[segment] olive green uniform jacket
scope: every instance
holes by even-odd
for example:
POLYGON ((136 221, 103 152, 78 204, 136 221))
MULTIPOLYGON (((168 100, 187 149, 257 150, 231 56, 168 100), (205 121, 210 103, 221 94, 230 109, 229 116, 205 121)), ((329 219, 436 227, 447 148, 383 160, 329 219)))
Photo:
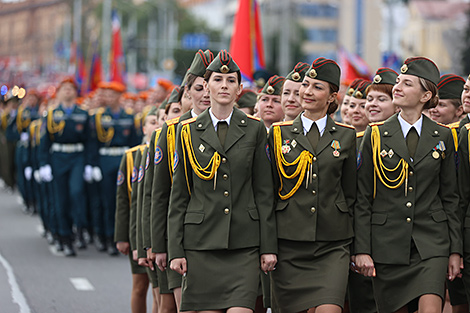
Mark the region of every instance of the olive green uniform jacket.
POLYGON ((408 182, 395 189, 388 188, 377 178, 377 192, 374 200, 374 169, 371 142, 371 127, 367 127, 358 159, 358 196, 355 208, 355 253, 360 254, 370 254, 375 262, 385 264, 408 265, 410 261, 411 243, 413 239, 422 260, 434 257, 447 257, 452 253, 462 254, 461 222, 459 218, 457 183, 453 138, 449 128, 438 124, 423 116, 422 130, 413 163, 411 162, 407 147, 397 115, 397 113, 383 123, 377 123, 380 134, 380 143, 379 150, 385 152, 378 157, 386 168, 397 170, 386 173, 392 180, 397 178, 403 166, 397 166, 402 158, 409 164, 408 175, 408 182), (440 142, 444 143, 443 152, 438 147, 440 142))
POLYGON ((154 147, 154 169, 152 182, 149 183, 155 187, 150 187, 151 191, 151 221, 152 225, 151 230, 151 246, 154 253, 167 253, 167 224, 168 208, 172 184, 173 166, 170 161, 170 157, 171 151, 170 146, 176 144, 176 134, 178 123, 186 120, 192 117, 190 110, 178 118, 173 119, 164 123, 161 133, 154 147))
MULTIPOLYGON (((323 134, 320 138, 316 149, 313 149, 308 139, 304 134, 302 122, 300 115, 292 121, 277 123, 272 126, 269 132, 269 147, 273 169, 275 176, 275 189, 277 204, 275 208, 278 238, 299 241, 335 241, 353 238, 353 209, 356 196, 356 134, 354 128, 335 122, 329 117, 323 134), (289 198, 282 201, 278 194, 282 178, 282 185, 281 194, 285 195, 293 189, 298 179, 286 179, 278 174, 278 161, 275 155, 275 145, 282 149, 284 158, 291 163, 305 150, 313 154, 312 173, 312 180, 308 179, 306 174, 298 190, 289 198), (275 127, 280 127, 282 142, 274 142, 275 127), (340 154, 334 155, 335 149, 331 147, 334 141, 338 142, 340 148, 335 150, 340 154)), ((291 175, 298 166, 290 166, 286 168, 286 174, 291 175)))
POLYGON ((273 183, 269 160, 266 152, 267 144, 266 128, 259 119, 248 116, 238 109, 234 108, 223 148, 213 126, 208 109, 196 118, 189 119, 178 126, 177 136, 175 169, 171 193, 168 219, 169 259, 185 257, 185 250, 217 250, 259 247, 261 254, 277 253, 277 241, 276 226, 273 210, 273 183), (220 155, 220 165, 215 179, 205 180, 198 177, 191 167, 187 149, 183 152, 181 134, 186 124, 189 128, 192 146, 192 150, 197 161, 204 169, 217 151, 220 155))

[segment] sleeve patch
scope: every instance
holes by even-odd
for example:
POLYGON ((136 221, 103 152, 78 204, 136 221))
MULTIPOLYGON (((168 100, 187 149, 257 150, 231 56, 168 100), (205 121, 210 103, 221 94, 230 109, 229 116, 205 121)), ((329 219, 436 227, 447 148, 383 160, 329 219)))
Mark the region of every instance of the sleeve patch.
POLYGON ((148 151, 147 150, 146 162, 145 166, 145 170, 147 170, 149 166, 150 162, 150 155, 148 151))
POLYGON ((134 166, 131 179, 131 182, 134 183, 136 182, 138 174, 137 170, 138 169, 134 166))
POLYGON ((270 153, 269 144, 266 144, 265 150, 268 158, 270 162, 272 162, 271 159, 270 153))
POLYGON ((123 184, 124 180, 124 175, 122 171, 120 170, 118 171, 117 182, 117 186, 119 186, 123 184))
POLYGON ((155 165, 157 165, 162 161, 163 157, 163 153, 161 147, 157 145, 155 149, 155 154, 154 161, 155 165))
POLYGON ((177 151, 175 151, 174 154, 174 160, 173 171, 175 171, 179 163, 179 157, 177 151))
POLYGON ((144 174, 144 167, 141 165, 139 168, 138 179, 138 183, 139 183, 143 180, 144 174))
POLYGON ((362 153, 363 152, 359 151, 357 153, 357 170, 359 170, 361 166, 363 161, 362 157, 362 153))

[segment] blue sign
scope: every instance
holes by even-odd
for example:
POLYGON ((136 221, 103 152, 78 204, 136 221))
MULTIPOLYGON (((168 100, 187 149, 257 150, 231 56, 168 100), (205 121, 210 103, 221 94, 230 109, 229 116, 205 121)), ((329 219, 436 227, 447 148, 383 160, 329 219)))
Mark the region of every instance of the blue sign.
POLYGON ((209 45, 209 37, 207 34, 203 33, 187 33, 182 36, 181 40, 181 44, 183 49, 191 50, 200 49, 206 49, 209 45))

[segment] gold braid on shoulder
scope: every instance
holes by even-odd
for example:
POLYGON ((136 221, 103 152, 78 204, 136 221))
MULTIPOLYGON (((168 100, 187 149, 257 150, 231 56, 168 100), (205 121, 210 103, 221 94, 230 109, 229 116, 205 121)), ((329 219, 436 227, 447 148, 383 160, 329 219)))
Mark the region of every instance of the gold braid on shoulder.
POLYGON ((278 193, 280 198, 283 200, 290 198, 300 187, 304 179, 306 171, 307 173, 307 177, 306 188, 308 187, 309 179, 312 180, 312 176, 310 174, 312 171, 312 164, 313 156, 310 152, 306 150, 302 151, 300 155, 292 162, 288 162, 284 157, 282 153, 282 138, 280 126, 273 126, 274 142, 274 153, 277 166, 277 170, 280 178, 280 185, 278 193), (286 195, 282 195, 281 192, 283 188, 283 178, 289 179, 294 179, 298 177, 297 181, 293 188, 286 195), (285 170, 285 167, 294 166, 297 165, 296 169, 292 175, 288 175, 285 170))
POLYGON ((19 133, 20 133, 29 126, 30 122, 31 122, 31 118, 29 116, 27 119, 23 120, 23 115, 24 109, 25 108, 21 107, 19 109, 18 107, 18 112, 16 118, 17 129, 19 133))
POLYGON ((128 151, 130 150, 126 151, 126 175, 127 189, 128 193, 129 205, 131 205, 131 201, 132 185, 131 180, 134 164, 134 160, 132 151, 128 151))
POLYGON ((377 177, 387 188, 392 189, 398 189, 405 181, 405 196, 407 196, 408 172, 409 164, 402 158, 399 162, 396 167, 392 169, 388 168, 383 164, 382 159, 380 153, 381 144, 380 133, 378 126, 374 125, 376 126, 372 126, 371 142, 373 159, 374 171, 375 172, 374 179, 374 195, 373 193, 374 200, 376 195, 377 177), (387 172, 394 172, 400 168, 401 167, 400 173, 396 179, 392 179, 387 176, 387 172))
POLYGON ((100 142, 105 143, 109 142, 113 139, 114 135, 114 128, 109 126, 108 131, 104 129, 101 122, 103 113, 105 111, 101 110, 98 110, 95 116, 95 122, 97 134, 97 137, 100 142))
POLYGON ((455 152, 459 151, 458 150, 458 138, 457 129, 455 128, 451 128, 451 132, 453 137, 454 143, 455 152))
POLYGON ((63 131, 63 130, 65 126, 65 120, 61 120, 59 123, 55 123, 54 120, 53 112, 53 108, 51 108, 48 110, 47 121, 47 127, 49 134, 50 137, 53 138, 53 134, 63 131))
POLYGON ((4 131, 7 128, 8 124, 8 115, 9 111, 6 110, 2 112, 1 117, 1 126, 4 131))
POLYGON ((217 171, 219 167, 221 162, 221 158, 218 152, 215 152, 205 168, 203 168, 199 163, 194 153, 191 137, 190 129, 189 124, 185 124, 182 128, 181 136, 183 153, 182 157, 184 161, 186 180, 189 193, 191 193, 189 184, 186 160, 185 155, 187 154, 191 166, 196 175, 201 179, 205 180, 209 180, 214 179, 214 191, 216 187, 217 171))
POLYGON ((175 145, 176 141, 175 134, 175 124, 173 124, 168 126, 167 133, 167 142, 168 158, 169 162, 168 163, 171 182, 172 184, 173 182, 174 163, 175 145))

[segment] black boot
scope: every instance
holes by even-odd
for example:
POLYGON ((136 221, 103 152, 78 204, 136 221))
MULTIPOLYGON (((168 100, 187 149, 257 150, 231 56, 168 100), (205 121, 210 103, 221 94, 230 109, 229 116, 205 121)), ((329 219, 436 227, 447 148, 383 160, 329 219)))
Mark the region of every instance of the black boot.
POLYGON ((83 228, 79 228, 77 229, 76 238, 76 245, 79 250, 82 250, 87 248, 87 245, 83 235, 83 228))
POLYGON ((76 253, 73 247, 71 238, 69 237, 67 237, 63 239, 64 244, 63 245, 63 251, 65 256, 68 257, 76 256, 76 253))
POLYGON ((105 252, 107 250, 106 243, 104 237, 100 235, 96 235, 94 239, 94 243, 98 251, 103 252, 105 252))
POLYGON ((63 245, 62 240, 59 236, 55 235, 54 236, 54 245, 56 249, 57 252, 62 252, 63 250, 63 245))
POLYGON ((118 256, 119 252, 116 247, 116 246, 112 237, 108 237, 107 239, 107 243, 108 247, 107 246, 107 251, 110 256, 118 256))

